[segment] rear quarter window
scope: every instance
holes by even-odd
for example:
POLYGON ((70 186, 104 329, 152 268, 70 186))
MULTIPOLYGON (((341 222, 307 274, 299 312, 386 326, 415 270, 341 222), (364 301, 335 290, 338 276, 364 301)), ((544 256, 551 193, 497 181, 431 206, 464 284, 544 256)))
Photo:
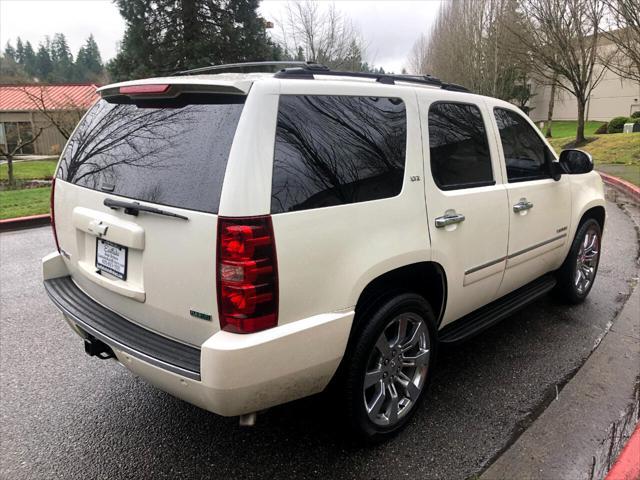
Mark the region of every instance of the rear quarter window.
POLYGON ((229 153, 243 106, 243 98, 218 95, 194 95, 184 99, 143 105, 110 103, 103 99, 91 108, 76 130, 63 154, 56 178, 87 188, 147 202, 212 213, 217 213, 229 153))
POLYGON ((273 172, 271 212, 277 213, 347 204, 391 197, 400 194, 403 182, 406 150, 406 114, 404 102, 398 98, 352 96, 284 95, 280 97, 277 123, 273 172))

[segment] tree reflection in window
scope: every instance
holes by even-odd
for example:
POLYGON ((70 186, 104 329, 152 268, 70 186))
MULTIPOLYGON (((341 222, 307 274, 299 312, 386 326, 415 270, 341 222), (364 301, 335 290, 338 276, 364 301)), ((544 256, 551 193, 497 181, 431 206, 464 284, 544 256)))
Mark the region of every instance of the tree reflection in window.
POLYGON ((57 176, 66 181, 85 187, 144 201, 216 213, 226 164, 243 103, 209 103, 172 106, 147 106, 143 108, 130 104, 114 104, 101 100, 89 111, 70 140, 62 159, 57 176))
POLYGON ((485 127, 481 113, 478 107, 474 105, 454 102, 436 102, 429 107, 428 122, 431 173, 437 186, 441 189, 445 190, 476 187, 494 184, 489 147, 485 127))
POLYGON ((406 115, 404 103, 397 98, 341 96, 297 96, 287 95, 280 98, 276 137, 272 192, 272 213, 315 208, 359 202, 395 196, 402 190, 406 145, 406 115))

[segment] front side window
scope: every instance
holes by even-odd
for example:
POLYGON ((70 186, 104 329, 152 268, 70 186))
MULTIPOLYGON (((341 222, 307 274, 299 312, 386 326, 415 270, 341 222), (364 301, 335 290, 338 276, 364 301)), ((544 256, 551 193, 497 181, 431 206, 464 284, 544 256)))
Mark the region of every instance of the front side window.
POLYGON ((429 110, 428 121, 431 171, 436 185, 443 190, 467 188, 490 185, 494 184, 489 147, 485 127, 480 110, 477 106, 470 104, 439 102, 431 105, 429 110))
POLYGON ((542 179, 551 177, 548 164, 554 157, 538 134, 524 118, 515 112, 500 108, 495 108, 494 112, 501 139, 509 182, 515 182, 542 179))
POLYGON ((404 103, 399 98, 309 95, 284 95, 280 97, 277 124, 273 172, 271 212, 276 213, 317 208, 381 199, 398 195, 402 188, 404 172, 406 145, 406 115, 404 103))

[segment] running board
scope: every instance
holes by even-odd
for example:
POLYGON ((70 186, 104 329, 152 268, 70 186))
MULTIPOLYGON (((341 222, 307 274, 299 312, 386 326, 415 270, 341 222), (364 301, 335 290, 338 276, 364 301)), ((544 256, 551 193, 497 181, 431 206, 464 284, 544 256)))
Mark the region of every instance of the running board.
POLYGON ((491 303, 480 308, 451 323, 438 332, 440 342, 449 344, 461 342, 475 335, 492 326, 548 292, 556 285, 556 278, 551 274, 547 274, 491 303))

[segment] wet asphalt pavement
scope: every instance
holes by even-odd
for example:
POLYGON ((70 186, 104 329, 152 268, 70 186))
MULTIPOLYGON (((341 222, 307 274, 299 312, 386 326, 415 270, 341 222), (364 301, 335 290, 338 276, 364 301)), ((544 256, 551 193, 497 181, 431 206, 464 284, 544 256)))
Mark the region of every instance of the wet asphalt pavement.
POLYGON ((236 419, 215 416, 156 390, 112 361, 105 362, 85 356, 81 340, 71 332, 45 294, 41 283, 40 258, 54 249, 49 227, 0 234, 0 479, 107 478, 411 478, 463 479, 478 473, 529 424, 584 361, 620 309, 640 271, 637 266, 638 240, 631 220, 613 203, 609 203, 603 256, 595 286, 585 304, 571 308, 558 304, 548 296, 460 347, 442 350, 432 389, 407 430, 386 444, 366 448, 351 444, 335 427, 330 406, 322 395, 272 409, 259 416, 255 428, 239 429, 236 419))

